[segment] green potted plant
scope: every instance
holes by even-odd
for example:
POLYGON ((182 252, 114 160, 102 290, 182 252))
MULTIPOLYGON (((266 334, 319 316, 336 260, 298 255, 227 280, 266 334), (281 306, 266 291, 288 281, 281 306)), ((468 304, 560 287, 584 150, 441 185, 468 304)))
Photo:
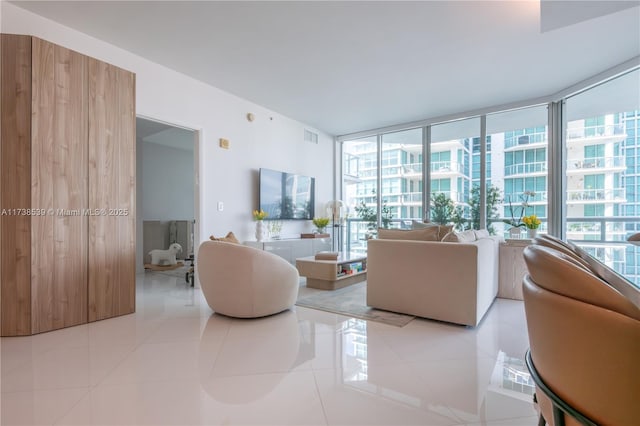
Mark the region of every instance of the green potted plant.
POLYGON ((316 233, 322 234, 325 233, 325 229, 328 225, 330 221, 331 220, 327 217, 314 217, 312 221, 313 223, 316 227, 316 233))

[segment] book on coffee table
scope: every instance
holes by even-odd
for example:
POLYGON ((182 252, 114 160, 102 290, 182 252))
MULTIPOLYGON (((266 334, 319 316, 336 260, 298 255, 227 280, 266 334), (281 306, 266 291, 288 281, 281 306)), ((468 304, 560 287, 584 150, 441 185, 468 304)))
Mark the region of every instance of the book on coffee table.
POLYGON ((330 236, 330 234, 326 233, 302 233, 301 236, 302 239, 311 238, 329 238, 330 236))
POLYGON ((332 260, 337 261, 340 255, 340 253, 338 252, 322 251, 315 254, 315 260, 332 260))

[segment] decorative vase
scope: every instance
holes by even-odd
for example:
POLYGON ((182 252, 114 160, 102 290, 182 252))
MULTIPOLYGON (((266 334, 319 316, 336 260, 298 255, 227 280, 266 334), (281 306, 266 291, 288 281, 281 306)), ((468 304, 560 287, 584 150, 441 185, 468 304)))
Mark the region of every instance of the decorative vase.
POLYGON ((261 220, 257 220, 256 223, 256 228, 255 233, 256 241, 261 242, 263 239, 263 221, 261 220))
POLYGON ((537 233, 537 229, 527 229, 527 234, 528 238, 532 239, 536 237, 537 233))
POLYGON ((319 227, 317 229, 317 233, 320 234, 324 234, 326 230, 326 228, 322 227, 323 228, 319 227))
POLYGON ((509 230, 510 238, 513 239, 520 239, 521 235, 521 231, 520 227, 511 227, 509 230))

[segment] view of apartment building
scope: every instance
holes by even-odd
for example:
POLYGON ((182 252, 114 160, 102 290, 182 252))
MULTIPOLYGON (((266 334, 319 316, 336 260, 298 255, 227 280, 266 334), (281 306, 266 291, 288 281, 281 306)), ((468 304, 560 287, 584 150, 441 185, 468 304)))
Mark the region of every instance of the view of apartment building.
MULTIPOLYGON (((636 110, 568 121, 566 128, 566 154, 565 237, 570 240, 592 242, 589 250, 606 263, 624 262, 629 274, 640 280, 639 257, 625 245, 618 244, 640 228, 637 218, 640 212, 640 112, 636 110)), ((381 194, 382 214, 392 218, 391 227, 411 228, 411 220, 422 220, 425 216, 423 209, 423 171, 422 128, 381 135, 381 189, 377 189, 378 145, 376 137, 343 142, 344 169, 344 195, 351 212, 346 231, 349 250, 366 251, 367 225, 361 221, 356 207, 365 205, 374 210, 377 205, 377 193, 381 194)), ((526 201, 525 216, 534 214, 543 221, 539 232, 546 232, 548 211, 548 129, 545 121, 527 127, 487 133, 486 150, 486 185, 497 187, 500 195, 496 218, 488 218, 495 233, 508 237, 509 227, 501 221, 522 215, 522 204, 526 201)), ((429 166, 431 198, 443 193, 469 220, 471 189, 480 185, 480 163, 481 149, 479 136, 470 136, 446 140, 431 139, 429 166)), ((488 116, 487 121, 489 126, 493 117, 488 116)))

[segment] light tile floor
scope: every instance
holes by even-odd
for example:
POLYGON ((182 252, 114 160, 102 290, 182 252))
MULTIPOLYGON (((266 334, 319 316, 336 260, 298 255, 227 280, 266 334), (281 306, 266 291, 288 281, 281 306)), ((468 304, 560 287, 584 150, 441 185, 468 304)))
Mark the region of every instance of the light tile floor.
POLYGON ((275 316, 254 320, 238 320, 212 314, 199 289, 189 288, 183 279, 156 272, 138 276, 137 310, 135 314, 34 336, 1 339, 1 424, 143 425, 255 425, 491 425, 530 426, 538 424, 531 402, 532 386, 522 359, 528 345, 523 302, 498 299, 476 329, 419 319, 399 328, 300 307, 275 316))

